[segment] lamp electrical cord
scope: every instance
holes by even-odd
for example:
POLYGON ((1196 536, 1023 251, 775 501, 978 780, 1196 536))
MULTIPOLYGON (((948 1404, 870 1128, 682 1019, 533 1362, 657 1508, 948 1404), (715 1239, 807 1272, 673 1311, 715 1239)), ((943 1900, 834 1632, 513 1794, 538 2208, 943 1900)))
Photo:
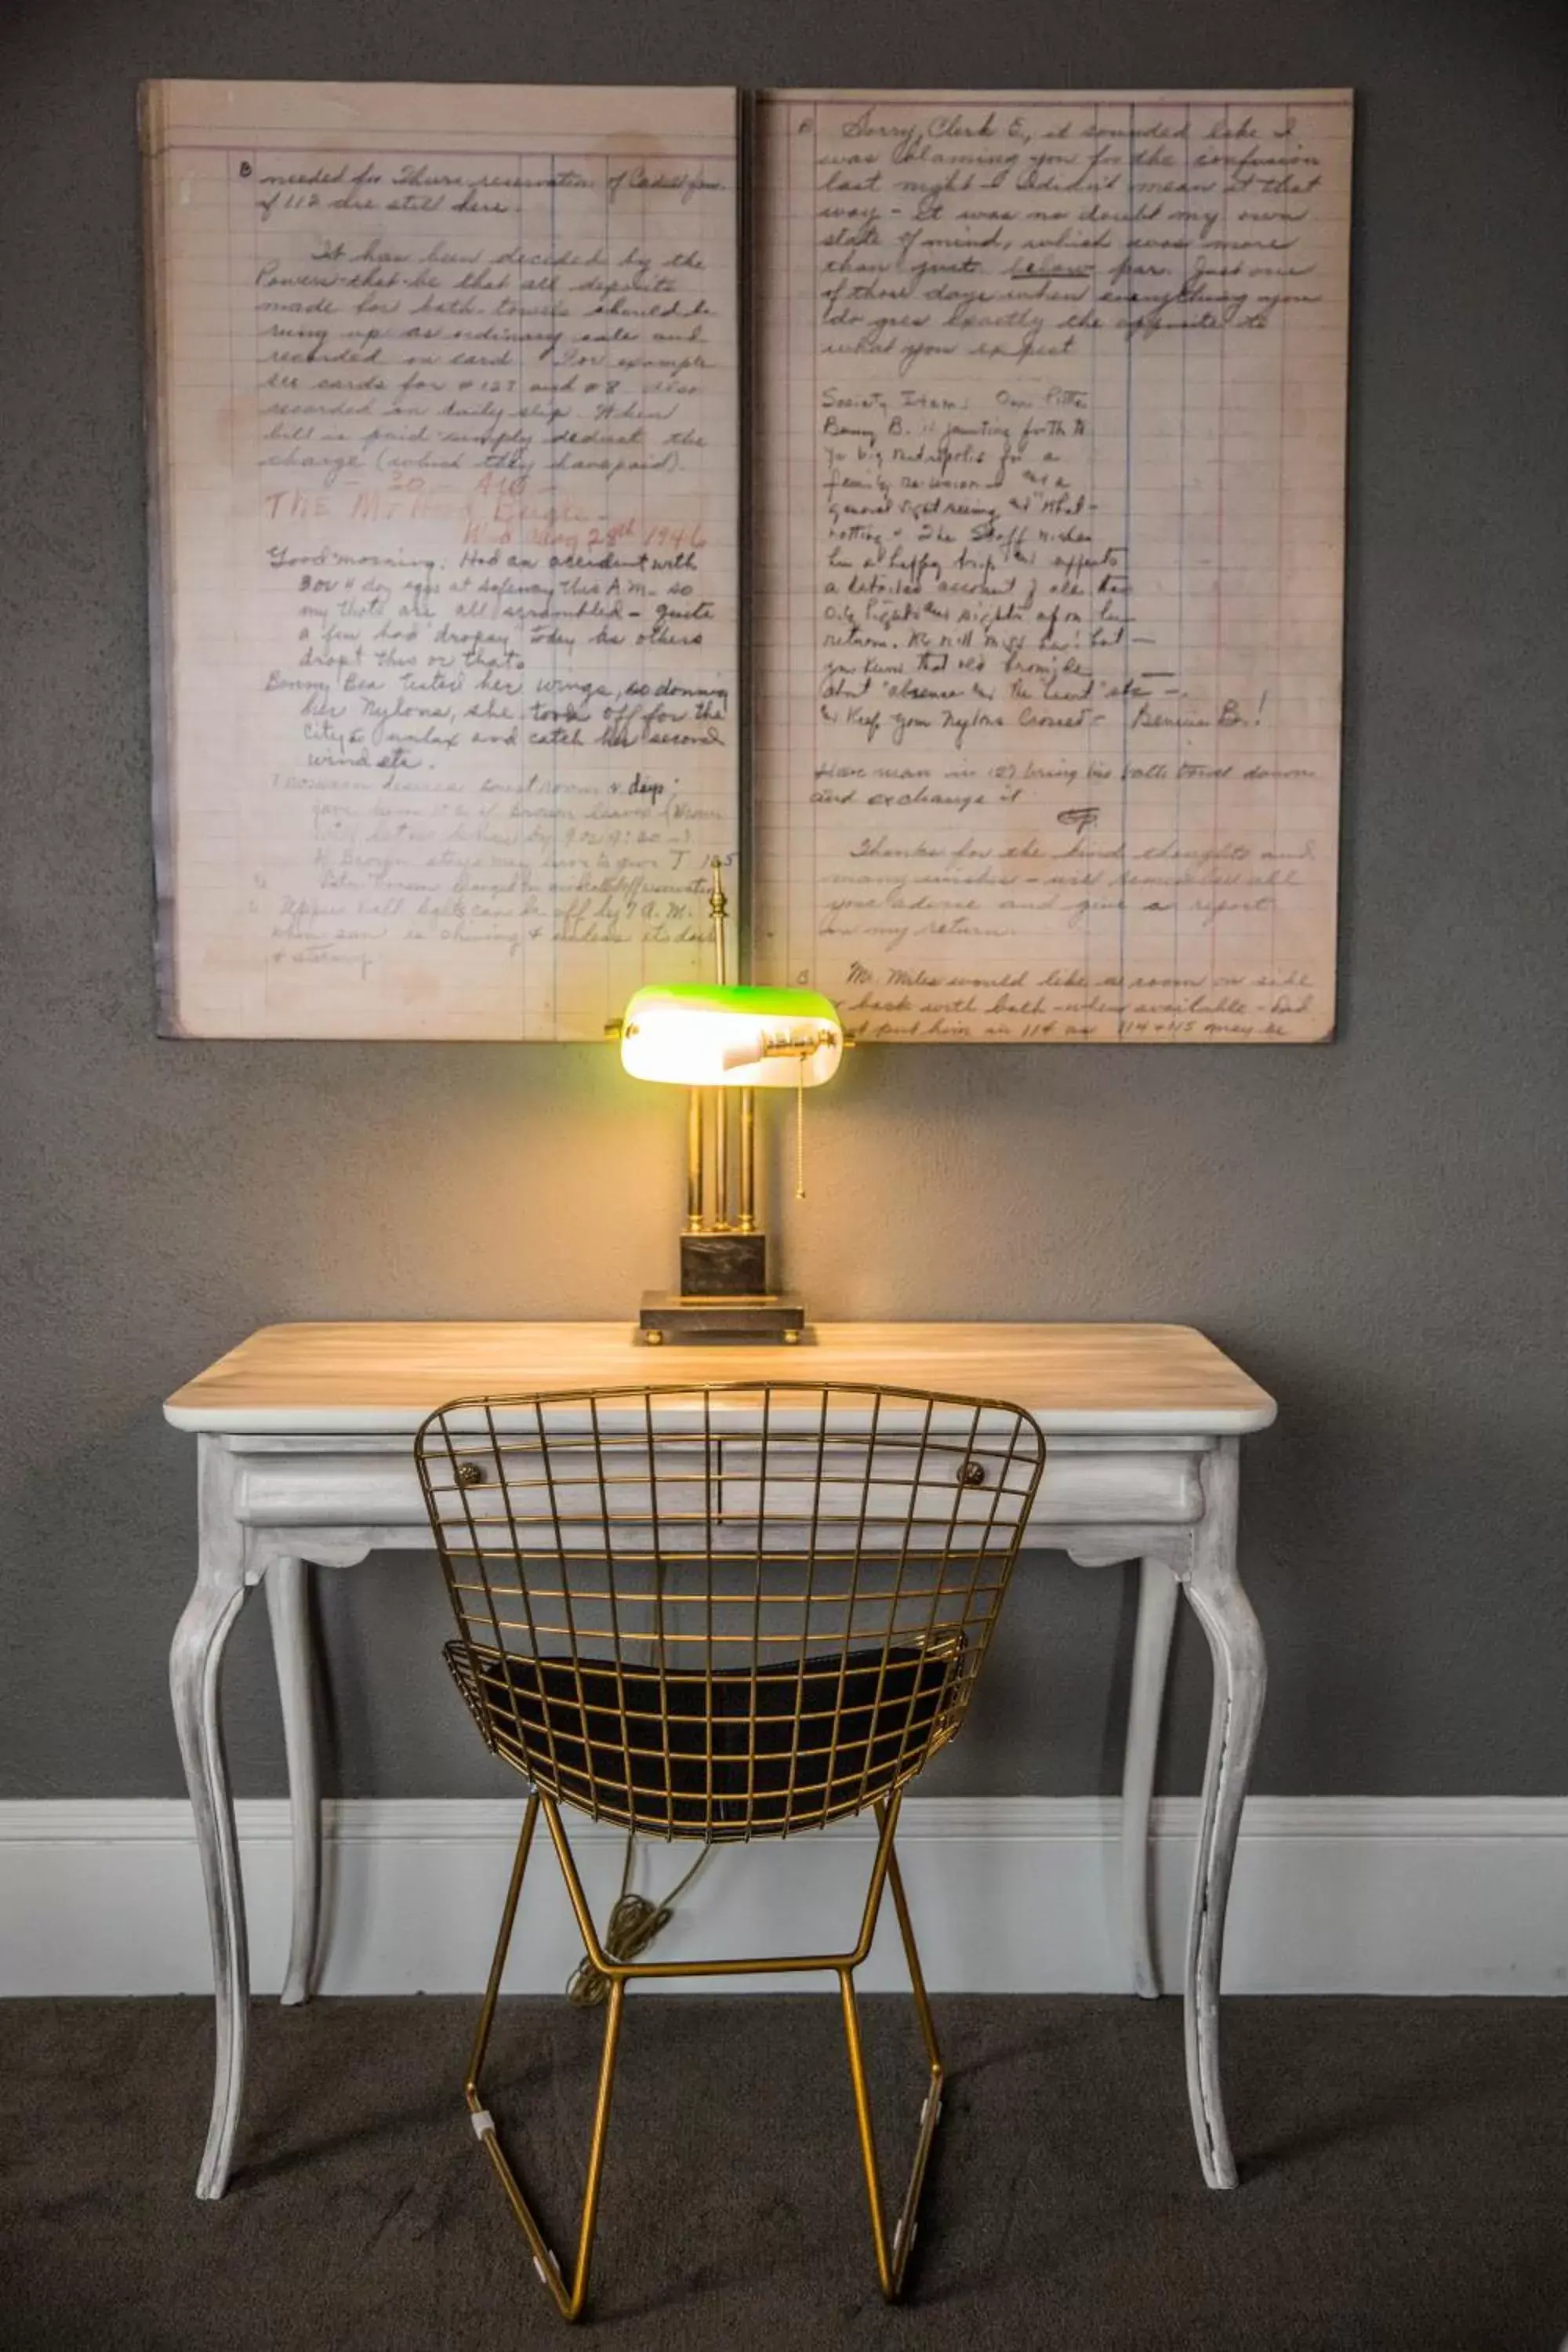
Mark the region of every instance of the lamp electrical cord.
MULTIPOLYGON (((712 1850, 705 1844, 696 1861, 664 1898, 657 1902, 630 1890, 635 1854, 636 1832, 628 1829, 619 1893, 611 1911, 602 1942, 604 1950, 613 1961, 632 1962, 651 1945, 674 1916, 676 1904, 695 1879, 712 1850)), ((570 1976, 565 1989, 568 2000, 584 2008, 600 2005, 608 1998, 611 1981, 586 1953, 570 1976)))

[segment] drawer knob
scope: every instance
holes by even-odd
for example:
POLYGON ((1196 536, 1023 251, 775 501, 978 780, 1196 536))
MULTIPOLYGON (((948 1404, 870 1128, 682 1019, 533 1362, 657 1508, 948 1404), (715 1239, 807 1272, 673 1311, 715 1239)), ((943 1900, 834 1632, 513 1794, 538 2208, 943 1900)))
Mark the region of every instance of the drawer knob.
POLYGON ((456 1472, 457 1482, 460 1486, 474 1487, 486 1483, 487 1474, 485 1467, 479 1462, 472 1460, 464 1460, 458 1465, 456 1472))
POLYGON ((971 1488, 983 1486, 986 1481, 986 1471, 983 1463, 972 1456, 964 1459, 959 1466, 955 1481, 959 1486, 971 1488))

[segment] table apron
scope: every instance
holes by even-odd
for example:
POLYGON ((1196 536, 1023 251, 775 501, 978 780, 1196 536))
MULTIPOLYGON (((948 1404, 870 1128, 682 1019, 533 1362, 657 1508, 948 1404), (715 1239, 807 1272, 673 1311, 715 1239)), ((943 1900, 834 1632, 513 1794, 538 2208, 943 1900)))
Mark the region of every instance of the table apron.
MULTIPOLYGON (((274 1530, 375 1529, 375 1541, 404 1546, 428 1540, 428 1521, 417 1478, 410 1461, 369 1454, 311 1451, 294 1455, 283 1451, 242 1454, 236 1465, 233 1515, 244 1527, 274 1530)), ((1150 1449, 1064 1450, 1051 1454, 1030 1520, 1030 1535, 1037 1538, 1052 1527, 1081 1527, 1098 1524, 1191 1525, 1204 1516, 1201 1462, 1213 1442, 1197 1438, 1189 1450, 1178 1450, 1166 1442, 1150 1449)))

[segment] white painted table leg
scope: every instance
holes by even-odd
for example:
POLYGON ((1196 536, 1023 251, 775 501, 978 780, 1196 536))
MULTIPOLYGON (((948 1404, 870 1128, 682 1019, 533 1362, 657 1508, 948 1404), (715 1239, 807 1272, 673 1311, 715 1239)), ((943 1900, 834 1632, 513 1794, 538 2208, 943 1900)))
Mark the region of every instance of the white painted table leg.
POLYGON ((1149 1828, 1158 1740, 1178 1592, 1176 1579, 1163 1559, 1146 1556, 1141 1562, 1141 1580, 1122 1783, 1120 1852, 1124 1934, 1135 1992, 1145 1998, 1155 1998, 1161 1990, 1153 1952, 1149 1853, 1149 1828))
POLYGON ((1213 2188, 1233 2188, 1237 2177, 1224 2116, 1219 2074, 1218 2005, 1226 1909, 1239 1825, 1266 1690, 1266 1662, 1261 1630, 1237 1572, 1237 1441, 1224 1439, 1205 1462, 1205 1516, 1196 1533, 1187 1595, 1205 1632, 1214 1666, 1214 1695, 1188 1942, 1185 1990, 1185 2035, 1189 2095, 1205 2179, 1213 2188))
POLYGON ((248 1969, 245 1912, 233 1811, 218 1716, 219 1678, 226 1639, 246 1599, 243 1535, 231 1512, 233 1463, 213 1441, 203 1437, 198 1465, 200 1542, 197 1582, 177 1626, 171 1651, 171 1690, 205 1889, 214 1960, 216 2014, 216 2069, 212 2113, 196 2187, 197 2197, 208 2200, 221 2196, 226 2184, 243 2089, 247 2044, 248 1969))
POLYGON ((307 1562, 287 1555, 269 1562, 265 1585, 282 1714, 289 1793, 292 1858, 292 1918, 289 1953, 280 1999, 286 2006, 304 2002, 312 1990, 319 1927, 321 1895, 321 1792, 315 1724, 307 1562))

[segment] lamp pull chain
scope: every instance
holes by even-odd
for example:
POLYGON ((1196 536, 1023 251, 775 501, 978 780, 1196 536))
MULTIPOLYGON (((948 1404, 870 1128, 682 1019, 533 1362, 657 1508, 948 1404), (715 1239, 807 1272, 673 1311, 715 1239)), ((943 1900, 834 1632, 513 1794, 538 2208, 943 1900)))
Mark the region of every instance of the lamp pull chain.
POLYGON ((805 1199, 804 1138, 804 1078, 805 1060, 797 1057, 796 1110, 795 1128, 795 1196, 798 1201, 805 1199))

